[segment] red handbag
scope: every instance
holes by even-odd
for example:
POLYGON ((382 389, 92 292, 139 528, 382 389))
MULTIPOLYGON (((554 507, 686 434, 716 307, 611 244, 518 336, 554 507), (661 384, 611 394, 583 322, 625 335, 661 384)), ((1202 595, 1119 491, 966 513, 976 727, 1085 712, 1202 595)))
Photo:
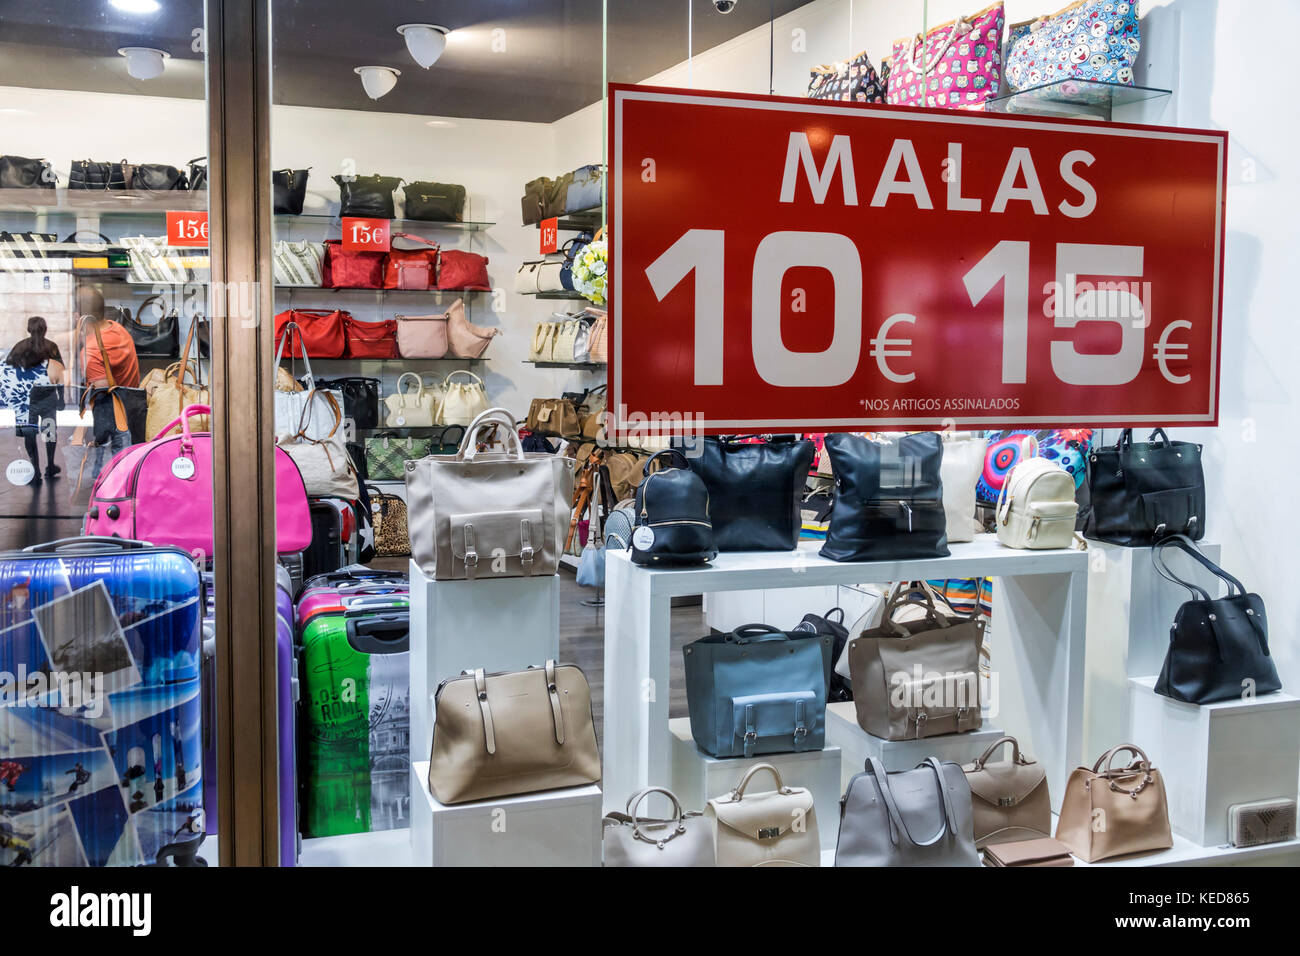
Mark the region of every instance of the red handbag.
POLYGON ((435 242, 403 233, 393 235, 394 241, 404 241, 418 248, 411 249, 394 247, 390 252, 385 265, 384 289, 429 290, 435 288, 439 247, 435 242))
POLYGON ((438 290, 490 291, 491 287, 487 272, 488 257, 458 250, 442 250, 439 254, 439 262, 437 285, 438 290))
POLYGON ((275 338, 278 351, 285 326, 290 323, 296 323, 301 333, 301 339, 291 338, 286 353, 295 358, 302 358, 304 348, 310 357, 324 359, 344 357, 346 345, 345 322, 353 320, 347 312, 324 310, 293 309, 277 315, 275 319, 275 338))
POLYGON ((396 320, 370 321, 359 320, 345 313, 344 324, 346 335, 346 358, 399 358, 397 342, 397 324, 396 320))
POLYGON ((366 288, 379 289, 384 287, 384 273, 387 254, 382 252, 352 251, 342 249, 342 240, 325 240, 326 251, 322 269, 322 288, 366 288))

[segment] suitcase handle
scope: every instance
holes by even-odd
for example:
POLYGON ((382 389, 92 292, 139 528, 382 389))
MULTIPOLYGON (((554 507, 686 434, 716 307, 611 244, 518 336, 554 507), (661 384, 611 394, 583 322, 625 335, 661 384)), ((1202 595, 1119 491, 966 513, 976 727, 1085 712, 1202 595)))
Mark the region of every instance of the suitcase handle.
POLYGON ((23 553, 101 553, 140 550, 155 547, 150 542, 127 539, 111 536, 94 536, 88 535, 60 539, 53 541, 29 546, 23 549, 23 553))
POLYGON ((358 652, 383 654, 403 652, 409 650, 409 616, 406 612, 380 615, 363 611, 355 615, 350 611, 345 615, 348 644, 358 652))

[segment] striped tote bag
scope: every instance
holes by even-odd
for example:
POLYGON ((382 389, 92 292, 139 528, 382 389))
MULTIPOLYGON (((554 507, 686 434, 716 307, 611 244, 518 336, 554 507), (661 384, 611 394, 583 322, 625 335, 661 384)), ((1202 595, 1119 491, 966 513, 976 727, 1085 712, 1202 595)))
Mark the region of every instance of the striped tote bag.
POLYGON ((275 284, 279 286, 306 287, 320 287, 322 283, 322 270, 325 252, 325 244, 317 242, 280 240, 275 243, 273 261, 275 284))

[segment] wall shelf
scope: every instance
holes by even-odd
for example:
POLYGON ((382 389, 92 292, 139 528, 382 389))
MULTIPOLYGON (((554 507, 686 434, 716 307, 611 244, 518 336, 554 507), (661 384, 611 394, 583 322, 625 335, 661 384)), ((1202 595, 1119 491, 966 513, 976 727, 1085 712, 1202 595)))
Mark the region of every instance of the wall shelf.
POLYGON ((588 301, 585 296, 576 292, 562 291, 558 292, 520 293, 536 300, 543 300, 588 301))
POLYGON ((531 365, 540 369, 564 369, 593 371, 606 370, 608 367, 607 363, 579 362, 563 362, 529 361, 525 360, 522 364, 531 365))
POLYGON ((988 103, 989 111, 1036 115, 1070 116, 1109 120, 1115 108, 1151 100, 1168 98, 1173 92, 1167 89, 1133 86, 1093 80, 1069 79, 1025 89, 997 97, 988 103))

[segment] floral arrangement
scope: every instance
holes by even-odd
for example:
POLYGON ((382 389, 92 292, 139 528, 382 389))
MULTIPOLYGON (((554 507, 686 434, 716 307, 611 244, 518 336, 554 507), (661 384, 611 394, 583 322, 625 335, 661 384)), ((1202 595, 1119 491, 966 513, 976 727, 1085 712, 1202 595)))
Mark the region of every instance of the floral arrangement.
POLYGON ((608 254, 606 240, 600 239, 587 244, 577 256, 572 271, 575 289, 595 305, 602 306, 606 304, 608 292, 607 285, 608 254))

